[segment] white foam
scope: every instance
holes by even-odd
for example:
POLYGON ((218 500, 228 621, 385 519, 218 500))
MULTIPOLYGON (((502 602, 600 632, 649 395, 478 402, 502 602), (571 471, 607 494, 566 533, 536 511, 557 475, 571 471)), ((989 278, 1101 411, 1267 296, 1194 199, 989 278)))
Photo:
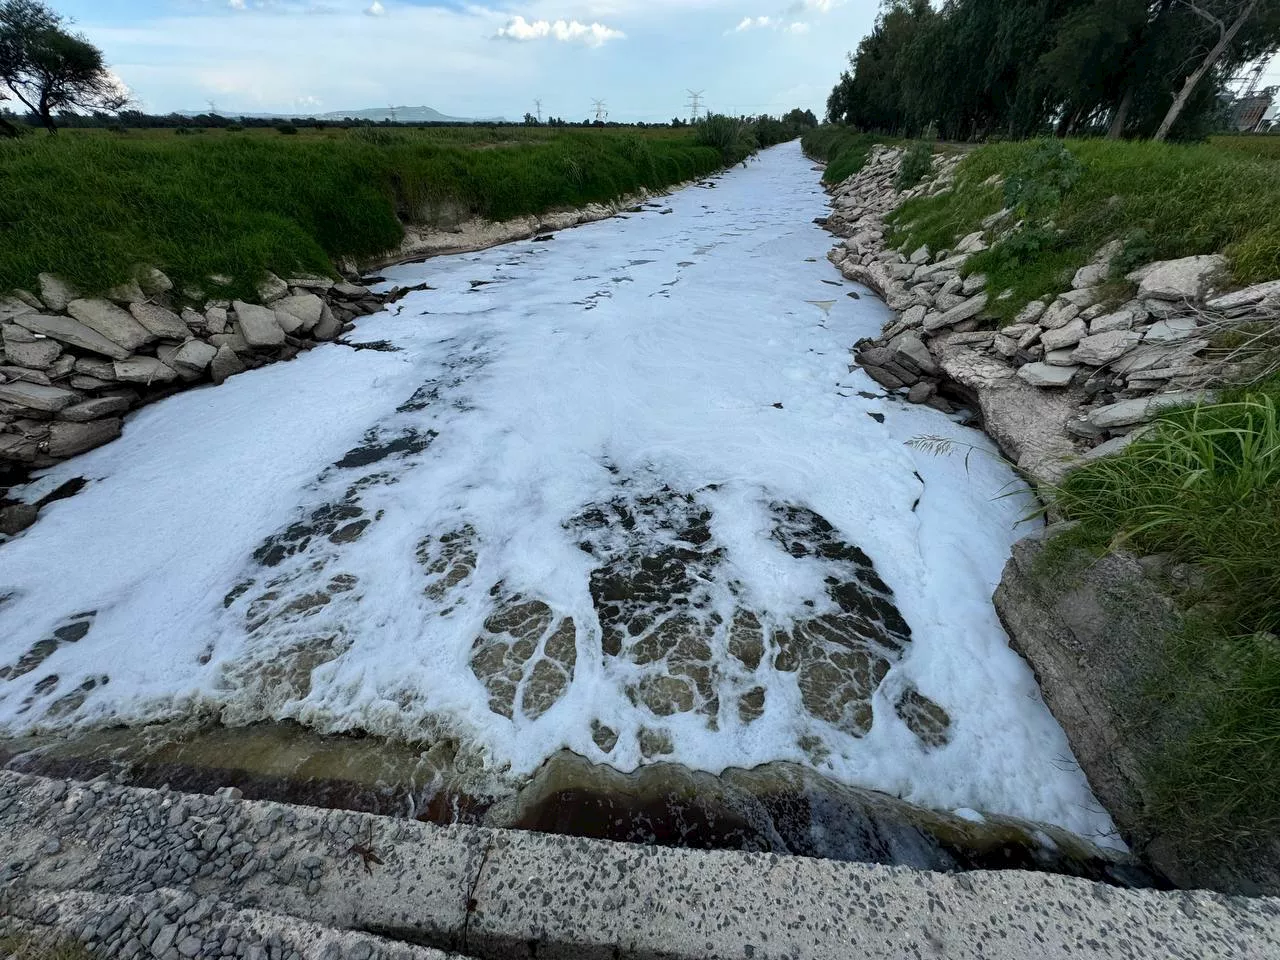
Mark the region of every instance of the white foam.
POLYGON ((818 735, 830 751, 823 773, 934 807, 1022 815, 1118 844, 1024 664, 1009 648, 990 601, 1027 501, 1000 497, 1015 479, 994 457, 933 457, 903 445, 917 435, 943 435, 990 450, 982 436, 929 409, 859 395, 880 392, 860 371, 848 371, 850 344, 880 329, 884 305, 852 298, 824 257, 831 238, 811 223, 826 201, 796 144, 777 147, 708 188, 690 188, 670 198, 671 216, 652 212, 559 233, 551 242, 525 243, 388 270, 392 281, 432 285, 360 324, 357 339, 391 341, 399 353, 330 346, 140 410, 119 441, 51 470, 40 489, 79 475, 93 480, 82 493, 46 508, 36 526, 0 551, 0 634, 0 663, 10 664, 74 612, 99 611, 86 638, 60 647, 38 669, 0 685, 0 731, 132 722, 225 707, 229 720, 294 717, 325 731, 357 728, 410 737, 447 727, 520 776, 562 746, 602 759, 589 725, 597 717, 620 733, 611 762, 625 770, 642 761, 636 739, 642 725, 668 732, 678 761, 710 771, 777 760, 809 761, 796 740, 818 735), (784 619, 823 595, 821 579, 769 539, 768 504, 799 503, 821 514, 875 561, 914 637, 876 694, 872 732, 856 739, 804 714, 792 675, 761 669, 770 704, 761 720, 742 725, 727 705, 716 731, 697 713, 655 719, 624 695, 628 666, 602 654, 588 583, 593 563, 564 525, 587 505, 617 497, 619 478, 699 494, 729 567, 752 602, 784 619), (541 600, 579 625, 577 675, 565 696, 537 720, 497 716, 467 662, 496 585, 541 600), (323 505, 343 501, 355 479, 378 473, 355 497, 373 524, 352 544, 313 538, 302 552, 264 571, 251 556, 264 540, 323 505), (445 602, 426 596, 417 545, 469 523, 479 542, 476 573, 445 602), (275 580, 286 599, 316 590, 343 572, 359 582, 318 609, 248 632, 247 606, 275 580), (891 704, 908 683, 943 706, 953 718, 951 744, 927 750, 896 716, 891 704), (414 430, 439 434, 427 449, 351 471, 331 467, 373 428, 384 441, 414 430), (304 697, 269 679, 283 652, 320 638, 344 653, 316 668, 304 697), (87 679, 106 676, 77 708, 50 706, 87 679), (437 388, 424 407, 396 412, 425 383, 437 388), (256 586, 226 608, 222 598, 248 576, 256 586), (56 673, 55 690, 36 695, 35 684, 56 673))

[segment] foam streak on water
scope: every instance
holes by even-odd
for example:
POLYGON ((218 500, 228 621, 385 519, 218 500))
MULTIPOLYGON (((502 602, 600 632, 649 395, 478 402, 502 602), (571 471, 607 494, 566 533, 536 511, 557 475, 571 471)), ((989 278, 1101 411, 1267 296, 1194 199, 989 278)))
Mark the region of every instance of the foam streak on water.
POLYGON ((322 731, 359 730, 425 741, 456 735, 495 770, 520 778, 562 746, 625 770, 662 758, 712 772, 785 759, 809 764, 831 777, 944 809, 973 808, 1051 822, 1095 838, 1111 831, 1023 663, 1010 649, 989 601, 1027 502, 1004 494, 1014 476, 992 457, 933 457, 903 444, 928 433, 990 448, 980 436, 933 411, 890 400, 848 362, 851 343, 880 329, 886 310, 871 299, 854 300, 823 256, 831 240, 810 220, 826 212, 815 174, 792 143, 658 208, 530 242, 393 269, 390 281, 432 286, 361 322, 356 339, 390 342, 395 352, 328 347, 140 410, 120 441, 54 469, 26 493, 29 499, 75 475, 92 480, 81 494, 47 507, 35 528, 0 550, 0 732, 216 714, 229 724, 291 717, 322 731))

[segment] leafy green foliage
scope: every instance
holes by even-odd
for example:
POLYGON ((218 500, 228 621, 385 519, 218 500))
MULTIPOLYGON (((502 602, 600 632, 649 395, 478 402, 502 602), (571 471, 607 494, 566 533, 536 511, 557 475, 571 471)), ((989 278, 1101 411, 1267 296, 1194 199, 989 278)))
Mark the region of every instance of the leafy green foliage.
POLYGON ((1276 561, 1280 535, 1280 387, 1273 383, 1239 391, 1225 402, 1172 412, 1119 456, 1099 460, 1070 473, 1051 496, 1059 511, 1082 524, 1075 536, 1099 549, 1120 543, 1142 554, 1166 554, 1203 572, 1204 583, 1183 597, 1191 611, 1185 631, 1167 641, 1140 694, 1140 706, 1157 746, 1145 762, 1153 790, 1152 815, 1175 830, 1192 830, 1209 842, 1247 844, 1271 837, 1280 825, 1280 625, 1280 565, 1276 561))
POLYGON ((909 189, 919 183, 933 172, 933 149, 928 143, 914 143, 904 154, 895 186, 900 191, 909 189))
POLYGON ((1006 176, 1004 186, 1006 207, 1024 217, 1033 218, 1042 216, 1056 208, 1064 196, 1078 181, 1083 171, 1081 163, 1060 141, 1039 140, 1020 156, 1018 164, 1006 176))
MULTIPOLYGON (((924 0, 887 0, 871 33, 862 40, 828 98, 828 120, 901 136, 914 136, 933 123, 944 139, 964 140, 1103 133, 1114 125, 1117 134, 1151 136, 1168 112, 1181 79, 1202 60, 1221 35, 1212 17, 1231 22, 1241 9, 1241 0, 1197 0, 1197 5, 1163 0, 960 0, 934 5, 924 0)), ((1173 131, 1179 139, 1200 139, 1222 120, 1217 94, 1221 85, 1244 65, 1280 45, 1280 0, 1260 0, 1253 16, 1190 99, 1173 131)))
POLYGON ((716 171, 723 164, 719 152, 695 144, 685 132, 641 137, 591 131, 543 131, 527 142, 478 150, 458 144, 462 132, 432 133, 374 130, 290 136, 212 133, 204 137, 94 135, 90 132, 0 141, 0 236, 0 289, 32 286, 39 271, 52 270, 86 291, 98 291, 129 278, 138 262, 156 265, 181 285, 202 286, 210 274, 226 274, 245 284, 268 269, 284 276, 302 271, 328 273, 335 258, 372 256, 398 246, 405 222, 431 223, 440 209, 498 220, 612 199, 643 188, 656 189, 716 171))

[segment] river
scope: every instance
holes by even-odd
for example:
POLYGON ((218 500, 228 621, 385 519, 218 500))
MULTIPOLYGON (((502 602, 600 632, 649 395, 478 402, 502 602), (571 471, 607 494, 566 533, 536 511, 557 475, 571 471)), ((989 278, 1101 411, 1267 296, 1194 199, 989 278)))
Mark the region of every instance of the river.
POLYGON ((937 810, 1019 816, 1120 846, 1025 665, 1010 649, 989 599, 1031 504, 1012 472, 961 418, 900 402, 850 366, 850 345, 879 331, 887 309, 828 265, 829 235, 812 221, 828 212, 817 174, 794 142, 625 216, 526 242, 387 269, 383 287, 418 287, 337 344, 151 405, 130 417, 121 440, 54 468, 18 494, 31 501, 76 476, 89 481, 77 495, 46 507, 35 527, 0 550, 0 733, 10 738, 165 722, 298 723, 299 737, 356 732, 422 748, 449 741, 451 762, 494 782, 519 783, 562 749, 624 772, 661 761, 711 773, 781 761, 937 810), (946 437, 962 445, 948 457, 907 445, 919 437, 946 437))

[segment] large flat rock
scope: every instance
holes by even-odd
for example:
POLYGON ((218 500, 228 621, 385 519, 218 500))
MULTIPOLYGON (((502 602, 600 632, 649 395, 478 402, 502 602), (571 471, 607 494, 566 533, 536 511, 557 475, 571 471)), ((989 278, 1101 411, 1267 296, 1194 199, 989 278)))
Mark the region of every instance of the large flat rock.
POLYGON ((71 316, 131 353, 155 341, 156 336, 121 307, 105 299, 79 299, 69 303, 67 309, 71 316))
POLYGON ((58 387, 22 381, 0 383, 0 400, 9 403, 32 410, 48 413, 56 412, 83 399, 76 392, 58 387))
POLYGON ((278 347, 284 344, 285 332, 279 323, 273 310, 268 308, 239 301, 235 301, 233 305, 243 338, 250 347, 259 348, 267 348, 278 347))
MULTIPOLYGON (((1054 483, 1061 479, 1076 456, 1076 449, 1066 432, 1066 423, 1077 414, 1080 399, 1071 389, 1048 391, 1024 382, 1007 362, 961 343, 952 335, 934 341, 936 355, 945 374, 972 394, 982 413, 986 431, 999 445, 1009 459, 1038 483, 1054 483)), ((1068 372, 1068 380, 1072 368, 1048 368, 1068 372)))
POLYGON ((18 318, 15 322, 20 326, 32 332, 41 334, 68 345, 100 354, 115 360, 123 360, 131 355, 131 351, 86 325, 70 317, 36 314, 32 313, 18 318))

